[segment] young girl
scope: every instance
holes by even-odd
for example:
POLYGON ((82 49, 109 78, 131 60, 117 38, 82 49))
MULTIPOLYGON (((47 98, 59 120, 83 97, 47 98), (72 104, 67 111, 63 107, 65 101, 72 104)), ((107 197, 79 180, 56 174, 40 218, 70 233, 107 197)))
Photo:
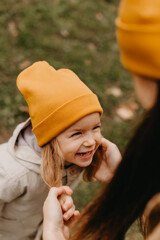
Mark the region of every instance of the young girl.
POLYGON ((102 159, 98 160, 96 149, 101 145, 105 152, 109 150, 110 142, 102 138, 100 130, 100 118, 102 114, 102 109, 96 96, 71 70, 65 69, 56 70, 46 62, 44 61, 35 63, 20 73, 17 79, 17 85, 27 102, 29 107, 30 118, 24 123, 18 125, 8 143, 2 144, 0 148, 1 157, 0 166, 0 239, 11 240, 26 240, 33 239, 39 226, 42 221, 42 206, 48 192, 48 187, 66 185, 68 185, 74 188, 80 180, 83 173, 85 179, 90 181, 95 177, 99 180, 106 179, 106 175, 111 178, 118 160, 111 159, 113 163, 109 172, 107 165, 102 159))

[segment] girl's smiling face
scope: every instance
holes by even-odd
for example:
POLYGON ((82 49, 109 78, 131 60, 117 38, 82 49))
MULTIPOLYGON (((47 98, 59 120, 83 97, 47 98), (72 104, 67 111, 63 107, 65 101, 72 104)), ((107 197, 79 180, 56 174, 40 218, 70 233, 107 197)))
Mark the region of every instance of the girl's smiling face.
POLYGON ((77 165, 81 167, 86 167, 91 164, 93 157, 94 154, 101 142, 101 137, 102 139, 100 127, 101 128, 100 116, 99 113, 93 113, 84 117, 68 128, 56 137, 58 143, 63 156, 65 161, 76 164, 77 165))

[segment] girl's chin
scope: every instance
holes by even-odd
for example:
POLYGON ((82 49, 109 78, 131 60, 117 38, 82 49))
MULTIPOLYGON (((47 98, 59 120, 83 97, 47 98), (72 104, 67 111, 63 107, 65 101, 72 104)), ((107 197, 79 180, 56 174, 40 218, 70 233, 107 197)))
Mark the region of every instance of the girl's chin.
POLYGON ((88 167, 92 162, 92 158, 86 161, 81 162, 83 161, 81 161, 78 163, 76 164, 79 165, 81 167, 88 167))

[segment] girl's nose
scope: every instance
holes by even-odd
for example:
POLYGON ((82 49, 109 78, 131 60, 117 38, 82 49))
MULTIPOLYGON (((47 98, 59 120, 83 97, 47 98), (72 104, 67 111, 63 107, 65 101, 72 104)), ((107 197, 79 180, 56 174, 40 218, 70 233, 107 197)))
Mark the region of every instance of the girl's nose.
POLYGON ((93 134, 87 134, 87 137, 86 135, 83 143, 84 146, 91 146, 95 145, 95 140, 93 136, 91 135, 93 134))

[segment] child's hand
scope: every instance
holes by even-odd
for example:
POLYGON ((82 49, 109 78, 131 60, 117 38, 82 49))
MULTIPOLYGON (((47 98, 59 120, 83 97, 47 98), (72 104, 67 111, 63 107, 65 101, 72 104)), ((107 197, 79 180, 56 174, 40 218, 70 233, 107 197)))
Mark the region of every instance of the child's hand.
POLYGON ((58 198, 63 212, 63 220, 66 221, 66 224, 69 219, 70 221, 69 223, 71 224, 71 220, 73 220, 73 218, 78 217, 80 215, 79 211, 75 210, 75 205, 74 205, 72 197, 66 194, 63 194, 58 198))
POLYGON ((44 240, 48 240, 53 239, 51 240, 57 239, 61 240, 68 239, 70 231, 69 227, 70 227, 72 221, 70 221, 79 215, 78 211, 73 210, 75 209, 73 206, 73 201, 70 201, 69 198, 72 193, 72 190, 67 186, 63 186, 58 188, 54 187, 50 189, 48 196, 45 201, 44 203, 43 210, 44 217, 43 226, 43 238, 44 240), (67 194, 65 195, 69 197, 64 197, 66 198, 63 205, 63 209, 67 209, 65 211, 66 214, 68 210, 68 215, 66 219, 70 219, 69 220, 64 222, 63 219, 63 215, 61 206, 58 198, 60 198, 63 194, 67 194))
POLYGON ((104 138, 102 138, 101 147, 102 145, 102 159, 99 167, 95 174, 95 178, 100 181, 104 182, 109 183, 113 177, 116 169, 121 161, 121 155, 119 150, 115 144, 104 138))

